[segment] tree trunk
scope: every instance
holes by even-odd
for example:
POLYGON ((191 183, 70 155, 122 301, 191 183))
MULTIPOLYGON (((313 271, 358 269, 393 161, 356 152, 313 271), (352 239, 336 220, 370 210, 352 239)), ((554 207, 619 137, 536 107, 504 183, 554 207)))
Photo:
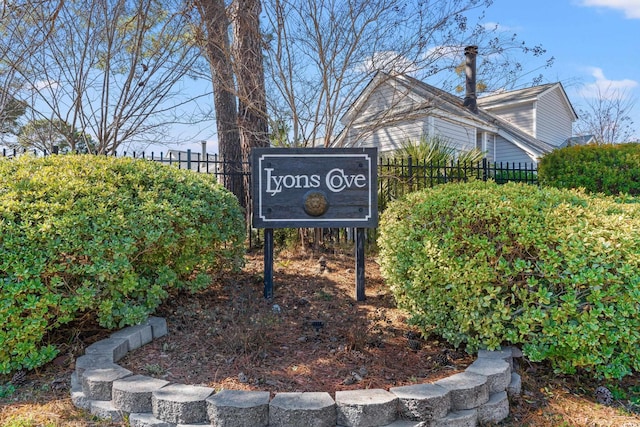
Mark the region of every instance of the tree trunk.
MULTIPOLYGON (((261 10, 260 0, 234 0, 233 26, 234 32, 233 42, 234 66, 238 90, 238 125, 243 158, 248 160, 252 147, 269 147, 265 83, 263 65, 262 39, 260 30, 259 17, 261 10)), ((250 185, 249 166, 245 162, 245 198, 247 206, 250 202, 250 185)))
POLYGON ((236 95, 228 31, 229 23, 225 7, 224 0, 198 0, 198 6, 206 26, 206 50, 211 68, 219 147, 219 152, 223 162, 224 168, 223 172, 224 186, 236 195, 241 204, 246 207, 245 189, 242 174, 242 163, 243 159, 237 120, 236 95))

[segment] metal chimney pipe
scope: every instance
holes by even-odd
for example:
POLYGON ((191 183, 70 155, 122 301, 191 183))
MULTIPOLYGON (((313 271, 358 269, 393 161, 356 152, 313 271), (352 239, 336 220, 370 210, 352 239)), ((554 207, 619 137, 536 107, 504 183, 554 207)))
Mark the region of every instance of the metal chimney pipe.
POLYGON ((468 46, 464 48, 465 60, 465 73, 466 79, 465 90, 465 97, 463 103, 464 106, 474 113, 478 113, 476 86, 476 59, 478 52, 478 46, 468 46))

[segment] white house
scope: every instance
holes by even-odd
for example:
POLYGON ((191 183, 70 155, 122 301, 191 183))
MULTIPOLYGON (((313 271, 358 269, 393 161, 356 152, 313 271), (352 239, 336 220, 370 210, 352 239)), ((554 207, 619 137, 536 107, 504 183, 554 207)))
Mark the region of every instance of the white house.
POLYGON ((476 98, 475 89, 475 47, 470 47, 464 50, 467 57, 467 86, 464 100, 458 97, 406 75, 394 75, 378 72, 341 119, 344 129, 332 145, 336 147, 378 147, 381 154, 394 151, 408 141, 417 141, 423 136, 440 136, 459 150, 479 149, 485 152, 486 158, 493 162, 535 163, 541 156, 566 143, 572 136, 572 123, 578 118, 560 82, 476 98))

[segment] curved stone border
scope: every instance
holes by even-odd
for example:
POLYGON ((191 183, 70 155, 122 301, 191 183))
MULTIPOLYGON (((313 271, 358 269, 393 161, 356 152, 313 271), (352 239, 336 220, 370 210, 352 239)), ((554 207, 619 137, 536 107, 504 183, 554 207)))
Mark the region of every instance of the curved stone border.
POLYGON ((153 316, 145 324, 126 328, 112 334, 110 338, 92 344, 77 360, 71 383, 71 398, 75 406, 88 410, 96 416, 118 422, 128 417, 130 427, 183 427, 202 426, 231 427, 296 427, 300 426, 341 427, 474 427, 480 424, 500 422, 509 415, 509 397, 521 394, 521 377, 513 371, 513 357, 522 357, 518 349, 508 348, 498 351, 480 351, 477 360, 463 372, 434 382, 393 388, 389 390, 376 389, 345 391, 336 391, 335 400, 326 392, 277 393, 272 400, 268 391, 223 390, 216 394, 213 388, 170 383, 166 381, 132 373, 116 363, 130 351, 167 334, 167 320, 153 316))

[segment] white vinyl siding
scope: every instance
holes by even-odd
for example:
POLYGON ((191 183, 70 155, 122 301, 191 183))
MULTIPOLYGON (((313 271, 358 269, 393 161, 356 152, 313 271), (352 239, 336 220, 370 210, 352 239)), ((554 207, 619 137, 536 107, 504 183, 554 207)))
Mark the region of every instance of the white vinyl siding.
POLYGON ((366 147, 378 147, 380 153, 390 152, 399 149, 402 145, 408 141, 418 141, 421 136, 425 133, 425 124, 423 120, 414 120, 380 128, 370 131, 359 133, 357 129, 352 128, 349 135, 349 140, 345 146, 366 147), (352 141, 358 141, 354 144, 348 144, 352 141))
POLYGON ((502 162, 503 163, 523 163, 529 164, 533 163, 532 158, 522 149, 500 136, 496 136, 495 153, 495 162, 498 163, 502 162))
POLYGON ((383 120, 384 113, 387 113, 399 110, 410 110, 416 108, 419 101, 410 95, 406 89, 402 90, 398 90, 390 84, 381 84, 370 96, 357 117, 352 124, 355 125, 366 123, 370 125, 377 120, 383 120))
POLYGON ((575 117, 563 94, 561 86, 558 85, 540 95, 535 101, 510 104, 504 106, 496 105, 486 106, 487 110, 512 124, 535 138, 554 146, 559 146, 572 136, 572 125, 575 117))
POLYGON ((572 136, 572 116, 570 111, 568 111, 566 104, 558 88, 543 95, 537 103, 537 133, 534 137, 554 146, 559 146, 572 136))
POLYGON ((387 76, 388 81, 376 79, 360 96, 350 111, 340 119, 345 129, 336 142, 336 146, 349 147, 377 147, 380 153, 387 153, 398 149, 408 141, 418 141, 422 137, 441 137, 459 151, 467 151, 478 147, 482 148, 487 159, 508 162, 533 162, 535 157, 561 144, 571 136, 571 125, 575 115, 560 85, 545 85, 543 90, 532 88, 526 97, 506 97, 504 103, 495 102, 486 104, 485 110, 501 118, 497 121, 489 115, 482 114, 474 115, 461 108, 457 98, 440 94, 436 89, 418 82, 387 76))
POLYGON ((477 139, 476 148, 484 153, 484 157, 490 161, 494 161, 495 149, 495 134, 487 132, 478 132, 477 139))
POLYGON ((418 101, 405 90, 401 91, 389 84, 380 84, 370 95, 359 114, 352 123, 344 123, 348 130, 342 145, 346 147, 378 147, 380 153, 396 150, 405 142, 409 140, 418 140, 423 134, 427 134, 429 130, 426 118, 408 118, 394 114, 389 117, 388 113, 393 113, 396 109, 410 111, 416 107, 418 101))
POLYGON ((435 117, 434 124, 434 131, 435 135, 442 137, 446 140, 448 144, 461 151, 468 151, 475 148, 476 140, 476 128, 469 126, 465 126, 443 118, 435 117))
POLYGON ((500 108, 501 107, 492 108, 488 111, 507 121, 530 135, 535 137, 535 128, 536 124, 535 119, 535 112, 532 103, 523 103, 500 108))
POLYGON ((475 148, 476 134, 475 128, 463 125, 438 117, 423 117, 425 118, 401 122, 393 125, 389 125, 373 130, 363 130, 356 127, 350 129, 345 146, 362 147, 378 147, 380 153, 385 153, 399 149, 405 143, 409 141, 417 143, 422 136, 440 136, 449 144, 459 150, 467 151, 475 148))

